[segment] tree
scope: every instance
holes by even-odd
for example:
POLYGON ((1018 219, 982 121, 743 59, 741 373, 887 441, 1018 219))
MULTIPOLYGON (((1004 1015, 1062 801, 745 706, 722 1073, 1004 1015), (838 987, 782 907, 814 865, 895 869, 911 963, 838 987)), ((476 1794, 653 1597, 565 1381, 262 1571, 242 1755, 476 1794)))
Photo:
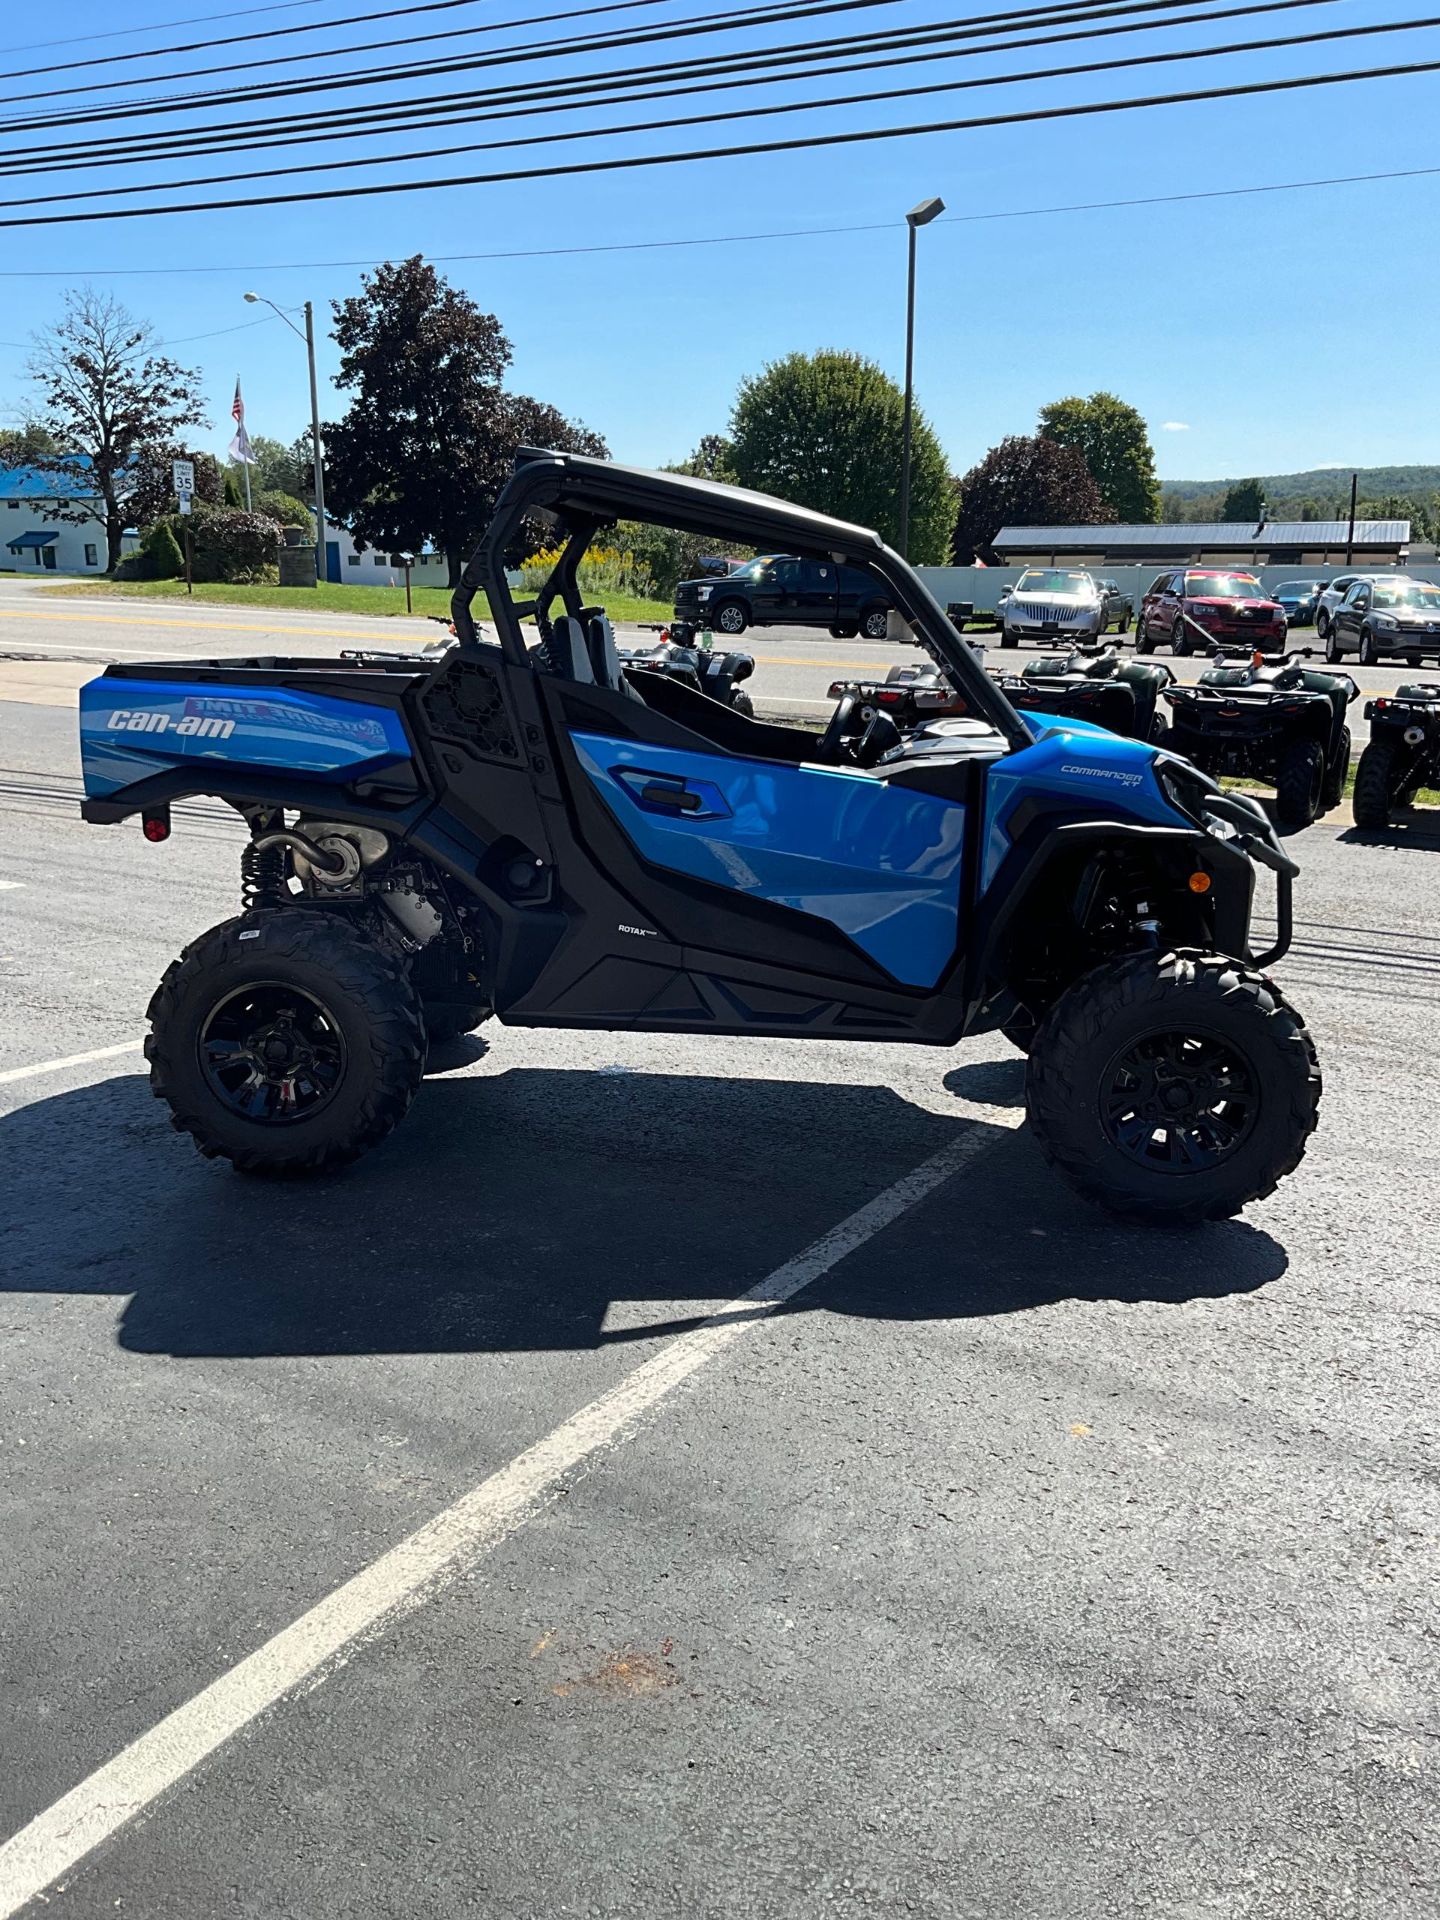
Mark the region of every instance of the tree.
POLYGON ((308 431, 288 445, 270 436, 256 435, 251 438, 252 463, 251 467, 252 493, 278 492, 302 499, 308 498, 313 490, 313 466, 310 437, 308 431))
POLYGON ((1008 436, 959 481, 960 503, 953 536, 955 562, 968 565, 977 555, 987 564, 999 563, 990 543, 1005 525, 1086 525, 1109 522, 1115 519, 1078 451, 1045 437, 1008 436))
POLYGON ((605 442, 543 402, 505 392, 501 383, 512 353, 498 319, 451 286, 417 255, 364 276, 360 295, 333 303, 335 340, 342 350, 337 384, 354 395, 343 421, 325 426, 327 504, 362 546, 417 551, 429 542, 446 555, 452 586, 491 514, 519 446, 530 443, 605 456, 605 442))
POLYGON ((18 428, 0 428, 0 469, 43 466, 49 468, 61 451, 45 428, 32 420, 27 420, 18 428))
POLYGON ((1264 490, 1260 480, 1253 478, 1231 484, 1227 489, 1219 517, 1226 522, 1259 523, 1265 505, 1264 490))
POLYGON ((733 443, 727 436, 717 433, 703 435, 694 451, 683 461, 668 470, 685 475, 713 480, 727 484, 734 484, 736 480, 733 443))
POLYGON ((43 395, 36 421, 62 451, 49 465, 71 497, 47 509, 47 517, 82 524, 99 517, 105 528, 108 572, 118 563, 123 535, 137 526, 132 478, 137 462, 154 448, 170 446, 183 428, 207 424, 196 372, 155 351, 149 325, 135 319, 117 300, 87 289, 66 294, 64 316, 51 329, 32 359, 31 372, 43 395))
POLYGON ((234 466, 226 466, 223 475, 223 483, 222 504, 233 510, 244 509, 244 495, 241 481, 234 466))
MULTIPOLYGON (((734 472, 741 484, 878 531, 892 545, 898 544, 903 404, 901 389, 873 362, 851 352, 823 351, 813 354, 793 353, 741 383, 732 418, 734 472)), ((946 460, 936 435, 917 408, 913 418, 909 556, 920 563, 941 563, 947 555, 954 507, 946 460)))
POLYGON ((265 488, 253 490, 253 510, 275 521, 283 527, 298 527, 304 530, 309 538, 314 537, 314 520, 310 509, 305 502, 293 495, 277 489, 265 488))
POLYGON ((1153 451, 1144 420, 1136 410, 1109 392, 1098 392, 1085 399, 1072 396, 1047 405, 1039 414, 1038 431, 1054 442, 1077 449, 1099 488, 1101 497, 1119 521, 1131 524, 1156 523, 1160 510, 1160 488, 1155 472, 1153 451))
POLYGON ((155 579, 170 579, 178 577, 183 571, 184 560, 181 548, 168 520, 161 520, 148 529, 141 542, 141 549, 145 559, 145 575, 155 579))

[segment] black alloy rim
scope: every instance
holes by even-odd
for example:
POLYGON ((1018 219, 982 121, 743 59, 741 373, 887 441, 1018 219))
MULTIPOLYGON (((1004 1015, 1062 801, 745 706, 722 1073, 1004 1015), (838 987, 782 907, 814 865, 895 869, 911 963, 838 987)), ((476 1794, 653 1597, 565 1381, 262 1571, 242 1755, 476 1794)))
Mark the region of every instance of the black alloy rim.
POLYGON ((1235 1047, 1213 1035, 1174 1030, 1145 1034, 1115 1055, 1101 1078, 1099 1106, 1102 1129, 1110 1143, 1135 1164, 1161 1174, 1192 1174, 1217 1167, 1236 1153, 1254 1129, 1260 1108, 1259 1082, 1250 1062, 1235 1047))
POLYGON ((280 982, 259 982, 240 988, 218 1002, 207 1017, 198 1040, 199 1062, 208 1087, 230 1112, 261 1125, 286 1125, 311 1118, 331 1100, 343 1079, 346 1062, 345 1042, 339 1024, 321 1001, 308 991, 280 982))

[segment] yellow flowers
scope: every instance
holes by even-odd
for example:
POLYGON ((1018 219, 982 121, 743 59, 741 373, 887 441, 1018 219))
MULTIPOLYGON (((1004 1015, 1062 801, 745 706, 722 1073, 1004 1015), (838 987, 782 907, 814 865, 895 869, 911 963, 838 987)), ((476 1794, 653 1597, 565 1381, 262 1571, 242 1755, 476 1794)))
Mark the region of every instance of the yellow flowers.
MULTIPOLYGON (((587 550, 577 573, 579 586, 585 595, 623 594, 639 598, 651 598, 654 594, 654 583, 648 566, 630 550, 597 546, 587 550)), ((543 550, 527 559, 519 570, 521 587, 527 592, 539 591, 559 559, 561 549, 543 550)))

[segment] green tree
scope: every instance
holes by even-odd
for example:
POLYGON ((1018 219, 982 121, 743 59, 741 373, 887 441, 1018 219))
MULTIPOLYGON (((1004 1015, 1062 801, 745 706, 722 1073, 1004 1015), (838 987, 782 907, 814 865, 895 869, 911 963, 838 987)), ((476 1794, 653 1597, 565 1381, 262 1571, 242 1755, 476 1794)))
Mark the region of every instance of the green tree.
MULTIPOLYGON (((891 546, 898 543, 903 400, 901 389, 876 364, 850 352, 824 351, 812 355, 795 352, 741 383, 732 418, 733 467, 740 484, 878 531, 891 546)), ((917 408, 913 420, 909 558, 920 563, 942 563, 947 556, 955 506, 946 460, 934 431, 917 408)))
POLYGON ((283 527, 293 526, 304 529, 310 538, 314 536, 314 519, 311 510, 304 501, 280 489, 265 488, 253 490, 253 510, 275 521, 283 527))
POLYGON ((1052 403, 1041 410, 1038 423, 1040 435, 1078 450, 1097 485, 1102 499, 1120 522, 1128 524, 1156 523, 1160 514, 1160 487, 1155 471, 1153 450, 1142 415, 1113 394, 1101 391, 1085 399, 1071 396, 1052 403))
POLYGON ((1002 526, 1087 525, 1114 521, 1115 515, 1102 500, 1098 488, 1078 451, 1043 436, 1011 436, 989 451, 959 482, 960 501, 952 538, 956 563, 969 565, 977 556, 989 565, 999 561, 991 545, 1002 526))
POLYGON ((145 447, 137 456, 127 476, 126 508, 134 527, 146 528, 164 515, 178 511, 178 501, 173 484, 173 464, 176 459, 189 459, 194 469, 195 500, 218 505, 223 499, 223 476, 219 461, 210 453, 178 443, 145 447))
POLYGON ((1230 484, 1227 489, 1219 517, 1222 521, 1259 523, 1265 504, 1264 487, 1259 479, 1252 478, 1230 484))
POLYGON ((257 435, 251 438, 252 463, 251 467, 252 493, 277 492, 304 499, 309 497, 313 489, 313 467, 308 432, 288 445, 271 436, 257 435))
POLYGON ((145 570, 148 577, 159 579, 174 579, 182 573, 184 564, 183 554, 179 543, 169 523, 163 520, 148 528, 141 541, 141 549, 146 561, 145 570))
POLYGON ((234 466, 227 466, 223 475, 223 488, 222 501, 225 506, 232 509, 242 509, 244 505, 244 497, 242 484, 234 466))
POLYGON ((66 294, 63 317, 45 334, 30 364, 42 396, 36 422, 64 452, 49 465, 67 487, 70 498, 47 510, 49 518, 80 524, 99 518, 105 529, 108 572, 118 564, 123 535, 137 526, 133 475, 137 462, 154 449, 172 445, 181 429, 207 423, 197 373, 156 352, 151 332, 116 300, 87 289, 66 294))
POLYGON ((486 524, 520 446, 528 444, 605 455, 605 442, 549 405, 502 389, 512 350, 499 322, 417 256, 364 275, 361 294, 333 303, 333 336, 342 351, 337 384, 353 396, 343 420, 324 426, 327 506, 364 547, 418 551, 428 543, 446 555, 452 586, 486 524))
POLYGON ((0 469, 48 465, 61 451, 48 431, 40 424, 27 419, 19 428, 0 428, 0 469))

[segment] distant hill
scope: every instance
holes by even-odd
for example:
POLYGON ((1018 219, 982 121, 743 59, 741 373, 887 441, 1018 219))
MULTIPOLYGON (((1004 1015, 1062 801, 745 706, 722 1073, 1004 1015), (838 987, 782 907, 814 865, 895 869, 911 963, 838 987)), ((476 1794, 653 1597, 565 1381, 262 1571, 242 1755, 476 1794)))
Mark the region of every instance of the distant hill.
MULTIPOLYGON (((1326 468, 1287 474, 1260 476, 1272 514, 1293 504, 1331 502, 1348 506, 1350 469, 1326 468)), ((1410 465, 1359 468, 1359 498, 1373 501, 1391 495, 1413 499, 1428 498, 1440 490, 1440 465, 1410 465)), ((1161 483, 1163 492, 1188 503, 1224 493, 1233 483, 1252 476, 1238 475, 1228 479, 1202 480, 1166 480, 1161 483)))

